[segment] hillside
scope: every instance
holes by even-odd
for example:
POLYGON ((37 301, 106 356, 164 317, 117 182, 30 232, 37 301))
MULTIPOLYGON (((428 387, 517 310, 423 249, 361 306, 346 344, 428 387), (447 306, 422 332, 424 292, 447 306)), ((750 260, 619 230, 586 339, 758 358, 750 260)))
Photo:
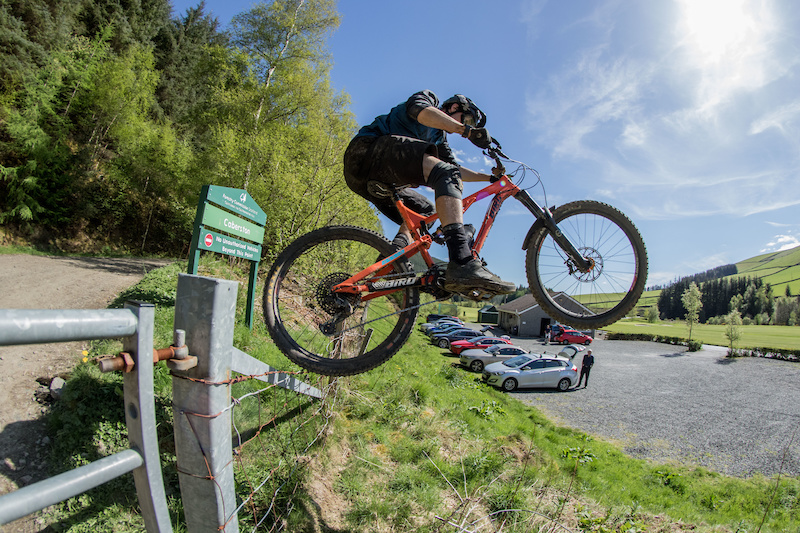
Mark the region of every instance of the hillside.
MULTIPOLYGON (((800 295, 800 246, 791 249, 765 254, 744 260, 734 264, 738 273, 720 278, 758 278, 771 285, 773 297, 777 298, 785 295, 788 285, 791 294, 795 296, 800 295)), ((644 316, 648 308, 658 304, 661 291, 657 289, 645 291, 637 304, 636 313, 640 316, 644 316)), ((695 276, 687 276, 678 281, 690 279, 695 276)), ((670 284, 666 289, 674 284, 670 284)))
POLYGON ((771 285, 775 296, 783 296, 788 285, 792 295, 800 295, 800 246, 788 250, 761 255, 740 262, 736 264, 739 273, 734 277, 756 277, 771 285))

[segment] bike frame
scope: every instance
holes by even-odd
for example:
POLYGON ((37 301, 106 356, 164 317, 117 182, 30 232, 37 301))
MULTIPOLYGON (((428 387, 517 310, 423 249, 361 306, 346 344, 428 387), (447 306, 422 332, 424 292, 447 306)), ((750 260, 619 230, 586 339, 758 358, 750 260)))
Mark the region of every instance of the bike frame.
MULTIPOLYGON (((438 212, 426 217, 405 206, 395 194, 395 204, 402 218, 412 235, 413 241, 404 248, 368 267, 333 287, 333 292, 353 294, 361 294, 364 301, 391 293, 412 286, 428 286, 432 284, 432 278, 428 276, 417 276, 401 277, 395 280, 375 281, 369 279, 384 276, 392 271, 394 262, 404 257, 410 258, 419 252, 429 269, 435 264, 428 250, 434 240, 427 229, 439 218, 438 212)), ((520 189, 508 176, 504 176, 486 187, 463 199, 463 212, 467 211, 475 202, 494 195, 472 246, 473 255, 477 257, 485 242, 503 203, 510 197, 515 197, 539 220, 543 223, 578 271, 589 271, 593 265, 579 253, 577 248, 559 231, 549 209, 540 207, 525 190, 520 189)))

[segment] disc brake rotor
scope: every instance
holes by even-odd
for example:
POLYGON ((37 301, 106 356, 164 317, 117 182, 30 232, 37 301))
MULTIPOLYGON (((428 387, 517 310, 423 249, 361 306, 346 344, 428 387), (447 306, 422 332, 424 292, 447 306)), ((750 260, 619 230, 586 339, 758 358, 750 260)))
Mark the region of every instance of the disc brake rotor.
POLYGON ((586 272, 575 271, 574 274, 581 282, 593 282, 601 276, 603 272, 603 260, 601 254, 596 249, 588 247, 580 248, 581 255, 590 262, 591 268, 586 272))

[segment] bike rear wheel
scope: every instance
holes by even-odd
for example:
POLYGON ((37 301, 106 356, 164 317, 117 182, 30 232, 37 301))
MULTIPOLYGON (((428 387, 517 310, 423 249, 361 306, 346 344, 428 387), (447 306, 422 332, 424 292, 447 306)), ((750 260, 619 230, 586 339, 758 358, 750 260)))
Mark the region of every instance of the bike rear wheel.
MULTIPOLYGON (((396 248, 380 234, 362 228, 346 226, 331 226, 318 229, 300 237, 288 246, 275 261, 268 275, 263 295, 263 309, 267 328, 278 348, 293 362, 306 369, 322 375, 339 376, 358 374, 379 366, 395 354, 411 334, 418 310, 419 293, 417 288, 407 288, 365 301, 358 295, 343 295, 330 289, 378 261, 378 257, 387 257, 396 252, 396 248)), ((382 277, 372 277, 371 281, 397 279, 413 269, 407 260, 394 261, 392 272, 382 277)))
POLYGON ((632 222, 621 212, 609 205, 594 201, 579 201, 563 205, 555 210, 553 217, 559 228, 585 257, 589 258, 594 266, 586 273, 575 270, 569 259, 544 226, 539 227, 533 234, 527 248, 526 271, 532 294, 547 313, 559 322, 578 328, 598 328, 608 325, 625 316, 637 303, 643 291, 647 276, 647 253, 642 237, 632 222))

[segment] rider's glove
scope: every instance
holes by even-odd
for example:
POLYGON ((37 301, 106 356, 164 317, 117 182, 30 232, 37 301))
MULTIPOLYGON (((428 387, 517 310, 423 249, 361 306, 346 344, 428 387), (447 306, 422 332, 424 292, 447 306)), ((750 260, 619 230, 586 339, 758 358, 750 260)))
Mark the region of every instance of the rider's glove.
POLYGON ((491 137, 485 128, 474 128, 465 124, 464 127, 463 137, 468 139, 476 146, 482 149, 488 149, 491 145, 491 137))

